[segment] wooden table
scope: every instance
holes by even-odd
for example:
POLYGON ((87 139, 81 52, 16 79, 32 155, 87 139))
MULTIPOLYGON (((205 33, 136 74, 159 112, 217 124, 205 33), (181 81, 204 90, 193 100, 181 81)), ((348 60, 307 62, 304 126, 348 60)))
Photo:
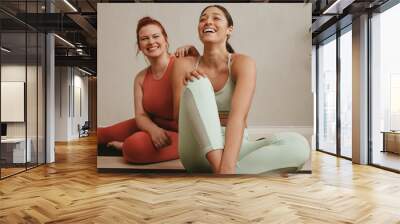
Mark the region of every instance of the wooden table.
POLYGON ((384 131, 380 133, 383 133, 383 152, 390 152, 398 154, 400 154, 400 131, 384 131))

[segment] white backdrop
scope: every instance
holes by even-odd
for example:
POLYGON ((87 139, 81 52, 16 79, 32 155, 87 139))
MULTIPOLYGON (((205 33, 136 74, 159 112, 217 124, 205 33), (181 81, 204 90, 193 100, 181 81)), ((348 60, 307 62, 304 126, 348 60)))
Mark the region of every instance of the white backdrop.
MULTIPOLYGON (((288 127, 313 128, 313 96, 311 90, 311 4, 295 3, 231 3, 221 5, 225 6, 232 15, 234 22, 234 31, 230 41, 235 51, 251 56, 257 62, 257 85, 256 92, 248 119, 249 125, 253 127, 288 127)), ((170 4, 142 3, 129 4, 113 3, 100 3, 98 7, 98 105, 98 127, 109 125, 133 117, 133 98, 132 93, 134 76, 142 69, 147 66, 142 54, 136 55, 136 26, 139 19, 145 16, 150 16, 160 21, 164 26, 169 36, 170 50, 174 50, 178 47, 187 44, 194 44, 202 53, 202 45, 197 36, 197 27, 199 15, 202 9, 209 4, 179 3, 170 4)))

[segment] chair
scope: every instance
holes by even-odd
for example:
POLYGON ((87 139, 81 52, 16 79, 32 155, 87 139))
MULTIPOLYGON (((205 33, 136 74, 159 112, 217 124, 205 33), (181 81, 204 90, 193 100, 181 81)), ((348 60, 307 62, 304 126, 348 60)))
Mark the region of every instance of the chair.
POLYGON ((89 121, 85 121, 85 123, 80 127, 79 123, 78 126, 79 138, 84 137, 90 136, 89 135, 89 130, 90 128, 89 121))

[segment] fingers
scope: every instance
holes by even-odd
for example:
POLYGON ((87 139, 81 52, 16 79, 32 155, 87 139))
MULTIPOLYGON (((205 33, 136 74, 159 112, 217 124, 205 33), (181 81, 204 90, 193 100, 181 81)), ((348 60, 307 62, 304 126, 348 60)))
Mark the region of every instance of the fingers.
POLYGON ((181 57, 183 57, 188 56, 188 52, 189 50, 186 46, 184 49, 183 47, 181 54, 182 54, 181 57))
POLYGON ((189 73, 185 76, 183 81, 184 85, 187 85, 189 81, 194 81, 194 79, 199 79, 203 77, 204 78, 207 76, 201 73, 196 70, 193 70, 193 71, 189 73))
POLYGON ((187 85, 189 81, 193 81, 193 79, 190 73, 186 75, 185 76, 183 80, 184 85, 187 85))
POLYGON ((185 55, 185 48, 181 48, 179 52, 179 56, 177 57, 184 57, 185 55))
POLYGON ((157 137, 153 143, 156 148, 159 149, 167 146, 171 144, 171 140, 168 135, 166 131, 165 130, 159 135, 161 136, 157 137))
POLYGON ((162 148, 163 144, 161 138, 158 136, 156 136, 156 137, 152 139, 153 144, 156 149, 162 148))
POLYGON ((167 131, 164 130, 162 137, 163 148, 164 147, 170 145, 171 141, 169 136, 168 135, 167 131))
POLYGON ((173 144, 172 143, 171 139, 167 131, 165 131, 166 142, 166 146, 173 144))
POLYGON ((164 145, 165 145, 161 139, 158 139, 153 143, 156 148, 159 149, 164 147, 164 145))
POLYGON ((194 70, 191 72, 191 76, 193 76, 197 78, 198 79, 202 78, 203 77, 207 77, 203 74, 202 74, 196 70, 194 70))
POLYGON ((175 56, 179 58, 180 56, 181 58, 182 52, 182 47, 178 48, 175 52, 175 56))
POLYGON ((175 56, 179 58, 180 57, 184 57, 188 55, 189 55, 189 50, 190 50, 188 46, 182 46, 184 47, 179 47, 175 52, 175 56))
POLYGON ((177 50, 176 48, 175 55, 177 57, 179 57, 179 52, 180 48, 178 48, 177 50))

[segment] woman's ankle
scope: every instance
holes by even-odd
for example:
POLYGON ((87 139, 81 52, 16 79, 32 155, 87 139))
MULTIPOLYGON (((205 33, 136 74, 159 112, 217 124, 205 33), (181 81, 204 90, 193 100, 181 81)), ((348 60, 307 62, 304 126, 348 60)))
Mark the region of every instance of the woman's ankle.
POLYGON ((218 149, 211 151, 206 154, 206 157, 212 168, 213 172, 214 173, 218 173, 219 171, 220 166, 222 157, 222 154, 223 150, 221 149, 218 149))

